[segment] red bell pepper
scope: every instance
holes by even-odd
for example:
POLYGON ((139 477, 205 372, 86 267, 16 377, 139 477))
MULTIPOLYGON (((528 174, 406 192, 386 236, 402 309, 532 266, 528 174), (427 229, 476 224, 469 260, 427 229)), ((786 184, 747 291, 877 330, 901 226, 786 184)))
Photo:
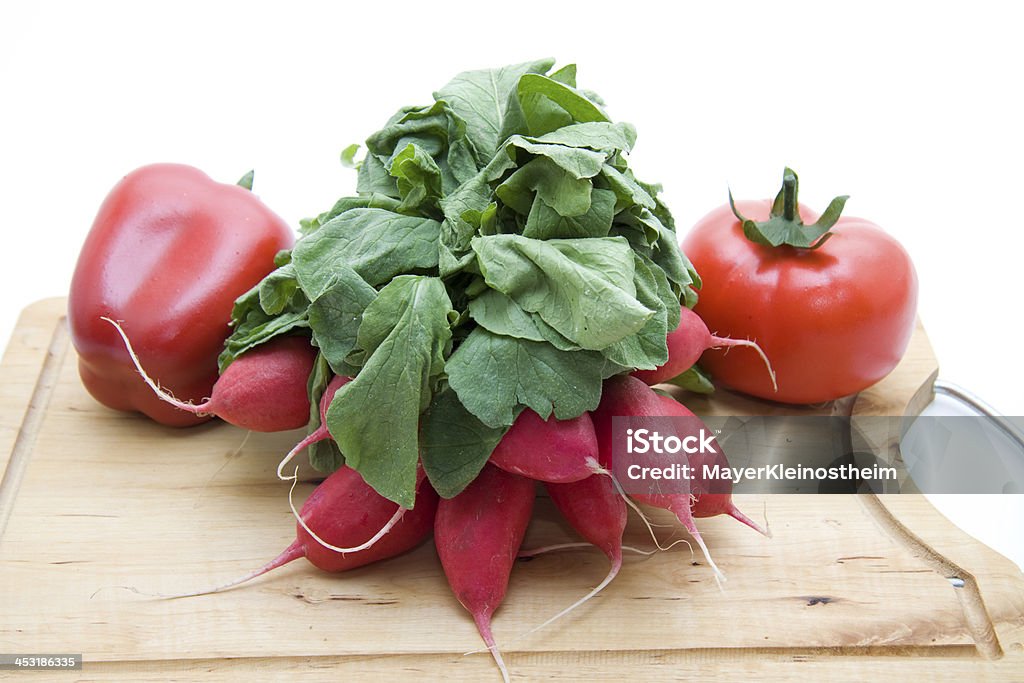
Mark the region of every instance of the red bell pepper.
POLYGON ((229 333, 232 303, 274 269, 274 254, 293 245, 294 236, 287 224, 244 187, 216 182, 197 169, 178 164, 158 164, 138 168, 119 182, 104 201, 82 249, 71 284, 68 315, 72 340, 79 355, 79 370, 84 386, 101 403, 117 410, 142 412, 163 425, 188 426, 210 419, 185 413, 158 399, 138 375, 116 330, 101 317, 120 320, 146 370, 179 399, 197 401, 209 396, 217 376, 217 358, 229 333))

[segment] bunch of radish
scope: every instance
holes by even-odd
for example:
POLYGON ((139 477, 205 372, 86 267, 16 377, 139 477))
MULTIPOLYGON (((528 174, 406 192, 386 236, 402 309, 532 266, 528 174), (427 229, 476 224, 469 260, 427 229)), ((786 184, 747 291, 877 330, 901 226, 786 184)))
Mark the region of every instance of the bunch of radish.
MULTIPOLYGON (((763 399, 795 403, 830 400, 861 390, 891 370, 910 336, 917 279, 898 245, 874 270, 891 271, 894 296, 882 303, 863 288, 873 284, 820 247, 839 224, 845 197, 837 198, 816 223, 804 226, 798 211, 795 174, 787 169, 782 193, 762 207, 743 203, 710 214, 684 251, 659 184, 641 181, 629 164, 638 134, 631 124, 611 120, 600 97, 576 85, 576 67, 544 59, 458 74, 434 93, 431 104, 404 106, 366 141, 366 154, 356 162, 357 144, 341 157, 359 170, 355 193, 303 224, 297 241, 278 220, 258 249, 249 249, 252 194, 237 188, 218 188, 219 201, 191 210, 195 175, 179 167, 150 168, 143 177, 193 177, 156 188, 128 183, 139 212, 122 212, 114 200, 102 214, 129 229, 130 239, 98 240, 86 255, 87 267, 70 315, 86 387, 112 408, 141 410, 167 425, 187 425, 213 414, 247 431, 272 432, 306 427, 307 434, 278 462, 277 477, 292 484, 287 497, 296 522, 296 539, 268 563, 231 582, 172 598, 227 590, 304 556, 320 570, 339 572, 400 555, 433 536, 443 571, 506 680, 509 676, 491 628, 517 558, 567 546, 593 545, 610 560, 606 578, 538 626, 546 626, 607 588, 623 568, 624 534, 630 509, 645 521, 658 550, 664 551, 641 505, 670 511, 695 542, 719 585, 724 578, 696 524, 700 518, 725 514, 763 534, 770 535, 735 506, 730 480, 710 482, 705 468, 728 466, 721 448, 674 455, 695 474, 671 490, 651 488, 627 496, 614 464, 615 418, 664 418, 682 444, 709 431, 683 404, 651 388, 666 381, 697 392, 713 390, 699 359, 726 385, 763 399), (181 237, 208 233, 212 225, 220 238, 195 241, 213 250, 217 287, 201 286, 194 274, 170 285, 154 275, 152 258, 135 262, 103 244, 171 245, 174 259, 189 252, 181 237), (522 550, 537 490, 542 488, 582 541, 522 550), (298 454, 326 477, 298 510, 291 498, 299 479, 298 454), (774 321, 796 315, 808 323, 793 329, 803 342, 783 345, 774 321), (803 357, 810 352, 846 372, 822 373, 803 357), (227 335, 219 355, 210 357, 219 332, 227 335), (779 380, 758 339, 777 361, 779 380), (163 306, 191 314, 163 317, 163 306), (850 344, 852 330, 872 344, 850 344)), ((828 242, 861 265, 872 260, 880 235, 847 222, 841 237, 828 242)))
MULTIPOLYGON (((613 417, 695 417, 681 403, 652 389, 644 380, 657 383, 691 367, 702 349, 732 343, 710 335, 699 318, 683 307, 683 323, 669 335, 669 361, 653 372, 614 376, 605 381, 598 409, 568 420, 546 419, 526 408, 494 448, 485 467, 470 485, 450 499, 439 498, 420 468, 414 506, 406 510, 375 492, 353 468, 343 466, 319 484, 296 513, 296 539, 275 558, 241 577, 213 587, 160 597, 175 598, 207 594, 233 588, 302 557, 323 571, 340 572, 394 557, 415 548, 433 534, 441 565, 456 598, 470 614, 505 680, 509 675, 491 629, 491 620, 502 602, 531 517, 537 486, 542 486, 563 517, 582 538, 609 557, 609 574, 591 591, 537 627, 543 627, 585 602, 611 583, 623 566, 623 541, 628 507, 644 514, 625 494, 611 471, 613 417)), ((141 367, 128 339, 116 322, 110 321, 119 331, 142 379, 162 398, 183 410, 216 414, 228 422, 256 431, 278 431, 304 424, 310 405, 305 392, 314 350, 302 336, 284 337, 241 357, 220 377, 209 399, 198 405, 183 403, 166 393, 141 367)), ((726 514, 766 535, 765 531, 736 508, 728 492, 709 492, 704 481, 693 479, 686 493, 634 495, 635 501, 671 511, 699 545, 717 578, 720 574, 696 526, 695 518, 726 514)), ((320 426, 298 442, 278 465, 278 477, 296 483, 297 469, 289 475, 287 465, 304 447, 332 437, 325 425, 329 404, 350 378, 338 374, 325 387, 319 405, 320 426)), ((691 455, 691 465, 703 465, 695 459, 712 456, 718 464, 727 464, 720 448, 716 456, 691 455)), ((549 549, 586 544, 566 543, 549 549)))
MULTIPOLYGON (((720 587, 723 577, 696 523, 701 518, 725 514, 766 535, 732 500, 731 484, 703 480, 704 465, 728 465, 722 450, 676 455, 698 474, 670 493, 655 488, 628 495, 614 466, 615 418, 667 418, 681 442, 706 430, 684 405, 650 387, 665 382, 708 389, 696 363, 708 349, 731 350, 777 391, 775 372, 757 341, 718 336, 694 310, 703 281, 679 245, 674 218, 660 195, 661 185, 640 181, 628 162, 637 136, 633 125, 612 121, 591 91, 577 88, 575 64, 552 71, 554 60, 545 59, 494 69, 461 73, 435 92, 433 104, 404 107, 366 141, 367 154, 358 162, 357 194, 340 198, 330 210, 304 222, 298 241, 286 240, 256 260, 232 263, 245 249, 225 249, 223 268, 246 271, 233 279, 230 322, 197 307, 195 325, 226 332, 221 354, 188 369, 205 377, 218 370, 213 388, 171 376, 160 354, 186 350, 199 341, 191 328, 141 326, 136 309, 107 306, 97 327, 104 362, 136 369, 141 379, 127 387, 165 424, 186 424, 211 414, 248 431, 307 430, 276 466, 295 520, 295 540, 265 564, 220 585, 166 597, 185 597, 228 590, 302 557, 326 572, 340 572, 408 553, 432 536, 444 575, 506 680, 509 675, 491 628, 518 557, 579 545, 595 547, 609 559, 608 574, 583 595, 568 599, 534 630, 545 627, 599 594, 623 571, 624 537, 630 509, 643 519, 659 552, 664 550, 642 506, 669 510, 697 545, 720 587), (538 490, 543 491, 582 540, 523 550, 538 490), (325 477, 299 508, 293 503, 300 453, 325 477), (248 270, 264 273, 255 285, 248 270)), ((200 229, 176 204, 143 234, 200 229)), ((245 233, 232 230, 230 239, 245 243, 245 233)))

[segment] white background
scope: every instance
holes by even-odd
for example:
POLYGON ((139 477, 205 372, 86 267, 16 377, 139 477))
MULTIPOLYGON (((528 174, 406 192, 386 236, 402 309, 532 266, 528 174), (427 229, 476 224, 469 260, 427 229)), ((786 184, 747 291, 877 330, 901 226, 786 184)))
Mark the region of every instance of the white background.
MULTIPOLYGON (((423 103, 456 72, 549 56, 578 63, 580 85, 601 93, 613 118, 634 122, 640 135, 631 164, 644 179, 660 181, 682 230, 725 200, 728 185, 738 197, 772 197, 788 164, 801 175, 802 202, 821 210, 834 195, 850 194, 847 212, 874 220, 904 243, 915 260, 921 283, 920 310, 946 378, 970 387, 1006 414, 1023 415, 1021 340, 1024 330, 1018 297, 1022 273, 1024 164, 1021 14, 1012 4, 786 3, 700 3, 700 8, 656 2, 562 3, 549 1, 503 3, 290 3, 287 10, 245 3, 5 3, 0 6, 0 215, 4 245, 0 267, 0 342, 8 339, 20 308, 42 297, 65 295, 78 251, 101 200, 123 173, 155 160, 189 163, 228 183, 254 167, 256 193, 293 225, 354 190, 354 174, 338 164, 338 151, 374 132, 399 105, 423 103)), ((1018 526, 975 518, 957 518, 965 528, 1024 557, 1018 526)))

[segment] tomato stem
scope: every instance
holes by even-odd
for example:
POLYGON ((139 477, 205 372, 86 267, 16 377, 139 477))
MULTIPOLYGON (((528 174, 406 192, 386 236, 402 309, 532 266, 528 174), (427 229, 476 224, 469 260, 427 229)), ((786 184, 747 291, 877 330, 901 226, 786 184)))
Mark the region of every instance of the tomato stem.
POLYGON ((844 196, 835 197, 815 224, 804 225, 799 213, 798 196, 799 182, 796 173, 787 167, 784 172, 782 188, 776 196, 771 209, 769 219, 765 221, 754 221, 743 216, 736 206, 730 190, 729 200, 733 213, 741 222, 744 234, 751 241, 769 247, 787 246, 799 249, 813 250, 821 246, 832 236, 831 229, 837 222, 848 198, 844 196))
POLYGON ((788 221, 794 221, 797 217, 798 178, 792 170, 787 168, 784 174, 782 193, 783 193, 783 218, 788 221))

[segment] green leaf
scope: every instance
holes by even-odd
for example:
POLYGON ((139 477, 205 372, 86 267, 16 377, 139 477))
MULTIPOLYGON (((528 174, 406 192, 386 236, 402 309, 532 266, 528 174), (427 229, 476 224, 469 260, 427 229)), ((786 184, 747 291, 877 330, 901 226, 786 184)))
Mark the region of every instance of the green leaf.
POLYGON ((241 187, 247 190, 252 191, 253 184, 254 178, 254 170, 250 170, 239 179, 236 184, 241 187))
POLYGON ((579 350, 579 346, 571 342, 548 325, 535 313, 530 313, 522 309, 516 302, 506 295, 494 289, 487 289, 469 302, 468 309, 471 316, 479 325, 496 334, 525 339, 540 342, 548 342, 560 350, 569 351, 579 350))
POLYGON ((589 122, 568 125, 538 137, 526 139, 534 143, 552 145, 562 145, 608 152, 619 151, 630 151, 636 141, 636 129, 629 123, 589 122))
POLYGON ((530 134, 535 135, 542 135, 572 123, 597 122, 605 122, 609 120, 601 109, 578 90, 565 84, 539 74, 525 74, 519 80, 517 90, 522 112, 530 134))
POLYGON ((482 235, 499 234, 500 230, 498 215, 498 206, 496 202, 492 202, 477 216, 473 216, 470 220, 479 226, 477 231, 482 235))
POLYGON ((357 192, 362 195, 369 194, 379 194, 395 198, 400 198, 395 179, 389 173, 382 160, 372 154, 367 154, 358 169, 357 182, 357 192))
POLYGON ((307 456, 312 467, 319 472, 328 473, 332 473, 345 464, 345 459, 334 439, 328 438, 310 444, 307 448, 307 456))
POLYGON ((275 315, 281 313, 292 301, 298 288, 294 266, 289 263, 269 273, 259 285, 259 300, 261 308, 269 315, 275 315))
POLYGON ((591 193, 591 205, 587 212, 578 216, 562 216, 552 208, 539 196, 535 198, 527 220, 522 236, 537 239, 603 237, 608 235, 611 228, 616 197, 612 191, 595 189, 591 193))
POLYGON ((341 214, 298 242, 293 251, 293 261, 300 285, 310 298, 315 300, 331 284, 334 272, 344 267, 353 269, 372 286, 387 282, 400 273, 417 273, 437 268, 440 223, 432 219, 401 215, 381 209, 353 209, 341 214))
POLYGON ((451 338, 449 323, 451 304, 442 281, 433 277, 403 275, 394 278, 365 310, 357 338, 357 345, 367 353, 367 359, 356 378, 337 393, 328 410, 328 426, 349 466, 360 472, 366 482, 381 495, 406 508, 414 506, 418 453, 418 416, 431 399, 431 381, 444 370, 444 352, 451 338))
MULTIPOLYGON (((657 295, 666 312, 666 334, 678 327, 681 315, 681 301, 676 289, 659 266, 640 254, 636 254, 635 257, 643 261, 655 279, 657 288, 657 295)), ((686 290, 693 291, 688 286, 686 290)))
POLYGON ((710 394, 714 392, 714 386, 708 374, 695 365, 667 382, 675 385, 692 392, 700 394, 710 394))
POLYGON ((445 101, 465 123, 467 136, 478 152, 486 158, 490 158, 504 139, 502 135, 508 110, 509 99, 521 77, 528 73, 546 73, 555 62, 551 58, 493 69, 469 71, 458 74, 450 82, 433 94, 435 99, 445 101))
POLYGON ((518 149, 532 155, 543 156, 549 159, 576 179, 591 178, 599 173, 606 159, 606 154, 583 147, 568 146, 563 144, 551 144, 539 142, 519 135, 509 138, 506 144, 506 151, 512 159, 516 158, 516 150, 518 149))
POLYGON ((409 144, 413 144, 434 161, 439 172, 441 188, 445 194, 452 192, 461 184, 472 178, 489 155, 481 155, 468 137, 466 122, 445 102, 439 101, 427 107, 405 107, 393 116, 383 128, 366 139, 369 152, 387 169, 393 169, 394 160, 409 144))
MULTIPOLYGON (((307 383, 307 392, 310 402, 310 419, 307 429, 307 434, 311 434, 321 427, 319 404, 324 392, 332 378, 332 372, 326 359, 322 353, 317 355, 313 368, 307 383)), ((307 456, 312 467, 319 472, 331 473, 340 468, 344 463, 344 457, 333 440, 328 438, 309 445, 306 450, 307 456)))
POLYGON ((309 301, 301 290, 289 284, 291 265, 285 265, 269 274, 266 278, 236 300, 232 310, 232 332, 225 341, 224 348, 217 359, 220 374, 237 358, 248 351, 274 338, 308 327, 308 313, 309 301), (268 312, 262 305, 265 300, 272 312, 268 312), (290 292, 288 298, 283 295, 290 292))
POLYGON ((586 349, 601 349, 637 332, 654 313, 636 299, 633 256, 627 241, 620 237, 578 239, 536 240, 516 235, 496 235, 474 238, 472 244, 485 280, 489 286, 509 296, 526 311, 538 313, 543 320, 565 337, 586 349))
POLYGON ((361 146, 358 144, 350 144, 341 151, 340 158, 342 166, 348 168, 356 168, 355 156, 358 152, 361 146))
POLYGON ((680 292, 689 285, 700 287, 701 281, 694 267, 680 247, 675 233, 661 222, 656 215, 647 209, 640 208, 618 214, 615 219, 616 223, 611 233, 624 235, 633 246, 634 250, 653 260, 655 264, 663 270, 668 278, 680 292), (641 243, 636 236, 638 232, 643 234, 645 242, 641 243), (635 231, 621 230, 621 225, 627 225, 635 231))
POLYGON ((354 197, 341 197, 329 211, 321 213, 317 217, 300 220, 300 232, 303 237, 314 232, 335 217, 354 208, 377 208, 396 212, 400 205, 400 201, 395 198, 380 194, 370 194, 354 197))
POLYGON ((519 168, 495 190, 498 197, 506 204, 525 216, 530 212, 535 194, 543 199, 546 204, 563 216, 578 216, 587 212, 591 204, 592 183, 587 179, 580 179, 562 168, 549 158, 541 156, 533 159, 519 168))
POLYGON ((700 287, 701 281, 694 267, 682 250, 677 240, 676 234, 667 228, 651 214, 650 218, 654 220, 659 230, 659 238, 654 247, 652 258, 657 265, 663 269, 669 280, 681 287, 692 285, 700 287))
POLYGON ((571 87, 576 88, 576 82, 577 68, 576 64, 568 64, 547 76, 553 80, 571 87))
POLYGON ((282 249, 275 254, 273 262, 277 268, 287 265, 291 262, 291 249, 282 249))
POLYGON ((451 194, 441 200, 440 205, 445 217, 440 232, 439 269, 441 276, 446 278, 466 268, 474 258, 471 252, 471 239, 479 230, 481 224, 473 219, 481 220, 493 202, 494 194, 487 179, 493 174, 499 175, 506 168, 511 166, 512 162, 504 152, 499 152, 491 163, 470 180, 462 185, 451 194))
POLYGON ((653 253, 653 245, 657 243, 658 235, 639 223, 629 210, 618 214, 614 217, 610 235, 622 237, 627 240, 634 251, 650 258, 653 253))
POLYGON ((236 325, 232 333, 226 341, 224 349, 218 358, 218 365, 220 374, 238 357, 248 351, 275 338, 309 326, 308 316, 304 307, 301 311, 297 310, 287 311, 275 316, 269 316, 260 309, 251 309, 247 316, 236 325))
POLYGON ((549 344, 494 334, 479 326, 462 343, 449 358, 446 367, 449 382, 464 407, 486 425, 493 428, 507 427, 515 420, 518 405, 526 405, 546 420, 553 412, 557 419, 571 419, 596 408, 599 402, 604 361, 600 354, 588 351, 562 352, 549 344))
POLYGON ((409 212, 437 206, 437 202, 442 192, 441 170, 432 157, 416 144, 410 143, 392 158, 388 172, 395 178, 402 201, 398 211, 409 212))
POLYGON ((602 352, 605 357, 621 366, 638 369, 654 369, 668 360, 667 337, 668 331, 676 326, 669 327, 668 320, 668 313, 670 306, 674 311, 677 326, 679 319, 679 299, 674 300, 664 273, 652 263, 646 262, 644 258, 638 254, 634 254, 635 276, 637 299, 654 313, 637 333, 605 348, 602 352), (668 307, 664 298, 667 289, 668 307))
POLYGON ((626 374, 632 372, 633 368, 620 365, 609 359, 605 358, 601 371, 602 380, 608 379, 610 377, 621 374, 626 374))
POLYGON ((635 178, 636 181, 655 201, 656 206, 652 211, 662 224, 671 231, 675 233, 675 224, 674 219, 668 207, 663 203, 658 195, 663 189, 661 185, 656 183, 646 183, 635 178))
POLYGON ((367 138, 366 143, 369 155, 376 156, 385 167, 389 167, 393 157, 410 143, 414 143, 432 157, 441 157, 448 143, 449 124, 445 103, 438 102, 429 106, 417 107, 404 107, 395 114, 384 127, 367 138))
POLYGON ((611 164, 607 164, 602 168, 601 175, 607 186, 615 193, 618 200, 616 206, 616 213, 636 205, 651 210, 656 208, 656 202, 642 185, 638 183, 629 172, 622 172, 616 169, 611 164))
POLYGON ((430 405, 420 420, 420 453, 423 466, 433 488, 442 498, 451 498, 457 495, 476 478, 498 443, 507 431, 507 427, 492 428, 487 426, 466 410, 453 390, 446 389, 434 395, 430 405))
POLYGON ((469 181, 478 171, 484 157, 476 148, 468 136, 465 122, 449 111, 449 123, 450 129, 447 154, 441 167, 442 175, 442 186, 445 194, 453 192, 462 184, 469 181))
POLYGON ((377 291, 350 268, 342 266, 335 270, 332 284, 309 305, 309 324, 313 334, 313 340, 336 374, 346 374, 350 367, 346 359, 355 346, 364 311, 377 296, 377 291))
POLYGON ((471 316, 477 323, 493 333, 540 342, 545 341, 537 326, 537 319, 535 315, 524 310, 512 299, 499 291, 489 288, 468 303, 468 309, 471 316))
POLYGON ((469 251, 471 239, 480 225, 472 222, 471 218, 482 214, 491 203, 492 191, 482 172, 470 181, 464 184, 455 192, 441 200, 441 205, 445 218, 441 231, 441 242, 455 253, 469 251))
POLYGON ((683 287, 683 304, 688 308, 693 309, 698 301, 698 292, 691 287, 683 287))

